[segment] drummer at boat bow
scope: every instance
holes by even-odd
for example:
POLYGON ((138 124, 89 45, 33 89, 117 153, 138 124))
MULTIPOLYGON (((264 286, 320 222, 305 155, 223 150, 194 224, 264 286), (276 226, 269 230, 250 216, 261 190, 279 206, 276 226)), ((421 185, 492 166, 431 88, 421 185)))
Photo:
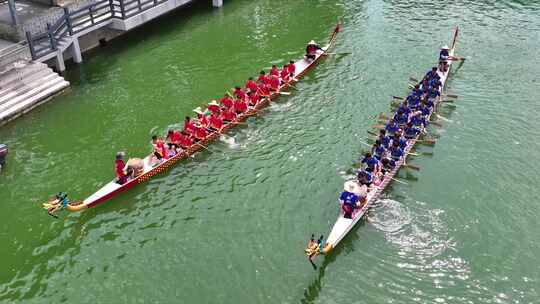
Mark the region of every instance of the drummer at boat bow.
POLYGON ((341 194, 339 199, 345 218, 351 219, 355 209, 360 208, 365 201, 366 198, 365 193, 365 188, 363 188, 354 181, 347 181, 344 185, 344 190, 341 194))
POLYGON ((325 51, 313 40, 311 40, 308 44, 306 48, 306 53, 305 55, 306 59, 311 60, 315 60, 317 55, 317 51, 320 50, 325 51))

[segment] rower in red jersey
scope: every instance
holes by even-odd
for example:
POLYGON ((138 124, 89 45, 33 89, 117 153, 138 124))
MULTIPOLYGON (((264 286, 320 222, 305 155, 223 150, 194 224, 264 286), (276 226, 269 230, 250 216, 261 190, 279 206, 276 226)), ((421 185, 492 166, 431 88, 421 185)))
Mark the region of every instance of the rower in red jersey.
POLYGON ((270 71, 270 76, 275 76, 279 77, 279 70, 277 66, 276 65, 272 65, 272 67, 270 71))
POLYGON ((225 123, 227 123, 231 122, 236 119, 236 113, 231 110, 233 109, 228 108, 223 111, 222 112, 221 117, 225 123))
POLYGON ((193 133, 195 128, 194 124, 189 116, 187 116, 185 117, 184 126, 184 132, 189 133, 187 134, 191 134, 193 133))
POLYGON ((247 103, 245 100, 247 99, 236 99, 234 103, 234 111, 238 114, 240 114, 246 112, 248 109, 247 103))
POLYGON ((290 74, 288 70, 288 65, 284 65, 280 73, 281 80, 285 83, 288 83, 290 79, 290 74))
POLYGON ((288 72, 289 70, 290 77, 295 77, 295 72, 296 68, 295 64, 293 60, 292 59, 289 63, 288 68, 288 72))
POLYGON ((181 132, 180 141, 179 140, 181 148, 186 149, 190 147, 193 143, 192 139, 190 135, 184 132, 181 132))
POLYGON ((245 92, 240 88, 242 87, 236 86, 234 91, 234 95, 238 98, 237 99, 245 100, 247 96, 245 92))
POLYGON ((193 111, 197 114, 197 118, 200 125, 202 125, 202 127, 204 127, 208 126, 208 119, 205 114, 201 109, 202 108, 198 107, 193 111))
POLYGON ((229 95, 227 94, 225 94, 223 98, 220 101, 220 102, 223 106, 227 108, 231 108, 233 105, 233 101, 229 95))
POLYGON ((208 132, 205 127, 201 126, 197 126, 196 128, 194 138, 195 136, 195 142, 197 142, 203 140, 208 136, 208 132))
POLYGON ((215 101, 217 100, 212 100, 208 105, 208 110, 212 113, 219 113, 220 111, 220 105, 215 101))
POLYGON ((153 134, 151 143, 153 147, 154 151, 154 155, 159 161, 163 159, 168 159, 168 154, 166 153, 165 146, 163 140, 159 138, 155 135, 154 136, 153 134))
POLYGON ((263 83, 259 83, 259 85, 258 94, 263 97, 270 97, 270 91, 268 86, 263 83))
POLYGON ((269 83, 269 78, 264 71, 261 71, 257 80, 258 82, 262 82, 263 84, 268 85, 269 83))
POLYGON ((223 126, 223 121, 219 114, 217 113, 212 113, 212 114, 209 120, 210 123, 209 128, 213 131, 217 131, 219 132, 223 126))
POLYGON ((255 107, 259 101, 260 99, 259 93, 250 91, 249 93, 248 91, 249 104, 250 106, 255 107))
POLYGON ((256 82, 254 81, 252 77, 250 77, 246 83, 246 85, 245 85, 248 90, 249 91, 256 92, 258 87, 256 82))
POLYGON ((270 90, 273 91, 278 91, 279 89, 280 84, 280 80, 279 80, 278 76, 272 75, 270 78, 270 90))

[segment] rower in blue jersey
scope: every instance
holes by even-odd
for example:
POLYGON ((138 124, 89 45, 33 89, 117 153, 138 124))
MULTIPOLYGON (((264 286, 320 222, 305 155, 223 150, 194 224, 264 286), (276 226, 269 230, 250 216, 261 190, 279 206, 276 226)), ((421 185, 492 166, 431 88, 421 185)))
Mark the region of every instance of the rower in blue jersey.
POLYGON ((380 163, 378 159, 372 156, 373 155, 369 152, 367 152, 361 162, 362 163, 366 164, 366 168, 365 170, 373 173, 377 173, 380 169, 380 163))
POLYGON ((397 163, 393 160, 388 158, 383 158, 381 162, 382 163, 382 167, 381 171, 383 175, 395 168, 396 164, 397 163))
POLYGON ((402 109, 399 109, 394 118, 394 119, 400 126, 403 125, 407 124, 409 120, 409 115, 403 112, 402 109))
POLYGON ((400 105, 397 110, 397 112, 401 112, 406 114, 409 115, 411 111, 410 108, 409 102, 406 100, 404 100, 400 105))
POLYGON ((372 155, 380 161, 381 160, 385 157, 386 152, 386 148, 384 147, 379 139, 377 139, 374 144, 371 151, 372 155))
POLYGON ((425 74, 427 75, 425 75, 423 80, 428 80, 428 81, 434 78, 437 73, 438 68, 436 67, 432 67, 432 69, 425 74))
POLYGON ((362 185, 367 185, 365 186, 370 187, 373 182, 373 174, 370 172, 366 170, 359 170, 357 175, 358 183, 362 185))
POLYGON ((395 121, 392 117, 386 125, 385 124, 385 129, 390 136, 394 136, 392 135, 399 130, 399 126, 396 121, 395 121))
POLYGON ((395 141, 389 149, 391 159, 395 161, 399 161, 404 155, 404 152, 402 148, 400 147, 399 142, 395 141))
POLYGON ((423 93, 421 89, 420 84, 416 84, 411 92, 411 95, 413 95, 419 98, 421 97, 423 93))
POLYGON ((417 137, 421 132, 421 130, 413 126, 412 122, 408 123, 404 130, 404 137, 407 139, 412 139, 417 137))
POLYGON ((439 96, 440 96, 440 92, 439 90, 435 88, 430 86, 427 90, 428 94, 428 98, 433 99, 431 98, 435 98, 439 96))
POLYGON ((404 137, 403 137, 401 132, 397 132, 392 139, 392 144, 393 146, 396 142, 400 148, 404 150, 406 148, 407 144, 407 139, 404 137))
POLYGON ((380 141, 385 148, 388 148, 390 145, 391 139, 390 137, 386 135, 386 130, 383 129, 379 131, 379 135, 378 140, 380 140, 380 141))
POLYGON ((414 127, 421 128, 419 129, 424 129, 426 125, 426 120, 423 115, 423 113, 422 111, 419 111, 415 112, 410 121, 414 127))
POLYGON ((425 101, 422 101, 419 107, 419 109, 421 112, 423 117, 426 118, 431 112, 431 108, 427 105, 425 101))

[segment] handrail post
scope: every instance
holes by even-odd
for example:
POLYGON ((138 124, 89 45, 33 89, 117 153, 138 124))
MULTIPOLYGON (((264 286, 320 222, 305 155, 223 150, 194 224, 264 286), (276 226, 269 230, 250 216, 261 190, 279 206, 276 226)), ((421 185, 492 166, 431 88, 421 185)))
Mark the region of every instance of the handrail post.
POLYGON ((142 11, 141 3, 141 0, 137 0, 138 4, 139 13, 140 12, 142 11))
POLYGON ((110 17, 113 18, 115 17, 114 10, 113 0, 109 0, 110 14, 111 14, 110 17))
POLYGON ((26 31, 26 36, 30 52, 33 61, 34 60, 36 59, 36 56, 34 46, 32 41, 31 34, 29 31, 26 31))
POLYGON ((71 21, 68 7, 64 7, 63 9, 64 11, 64 15, 66 19, 66 21, 68 28, 69 33, 72 37, 73 33, 72 21, 71 23, 71 21))
POLYGON ((125 19, 126 16, 125 11, 124 2, 123 0, 119 0, 120 4, 122 19, 125 19))
POLYGON ((91 6, 89 7, 89 11, 90 19, 93 26, 95 24, 92 11, 93 6, 91 6))
POLYGON ((54 38, 53 31, 51 29, 51 25, 50 23, 46 23, 47 27, 48 37, 49 35, 50 42, 52 49, 56 51, 57 49, 55 37, 54 38))

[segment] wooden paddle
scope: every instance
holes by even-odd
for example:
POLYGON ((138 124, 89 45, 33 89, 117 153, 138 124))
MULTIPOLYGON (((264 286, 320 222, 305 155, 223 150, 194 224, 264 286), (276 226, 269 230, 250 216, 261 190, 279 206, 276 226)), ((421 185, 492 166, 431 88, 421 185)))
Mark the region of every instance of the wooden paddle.
POLYGON ((377 129, 385 129, 385 125, 377 124, 378 125, 373 125, 372 128, 377 129))
POLYGON ((409 164, 405 164, 404 162, 403 166, 410 169, 417 171, 420 171, 420 167, 409 164))
POLYGON ((289 92, 285 92, 277 91, 278 94, 287 96, 290 95, 292 94, 289 92))
POLYGON ((390 177, 390 179, 399 183, 406 185, 407 185, 409 184, 405 182, 394 178, 392 177, 390 177))
POLYGON ((436 141, 433 139, 420 139, 418 140, 417 141, 417 142, 429 145, 435 145, 436 141))
POLYGON ((197 143, 194 144, 197 145, 210 152, 211 153, 212 153, 214 152, 207 147, 197 142, 197 143))
POLYGON ((414 83, 419 83, 419 81, 415 78, 411 76, 409 78, 410 81, 416 82, 414 83))
POLYGON ((406 98, 396 96, 392 96, 393 99, 403 100, 406 98))
POLYGON ((451 98, 456 98, 457 100, 458 96, 459 95, 451 94, 445 94, 444 96, 451 98))

